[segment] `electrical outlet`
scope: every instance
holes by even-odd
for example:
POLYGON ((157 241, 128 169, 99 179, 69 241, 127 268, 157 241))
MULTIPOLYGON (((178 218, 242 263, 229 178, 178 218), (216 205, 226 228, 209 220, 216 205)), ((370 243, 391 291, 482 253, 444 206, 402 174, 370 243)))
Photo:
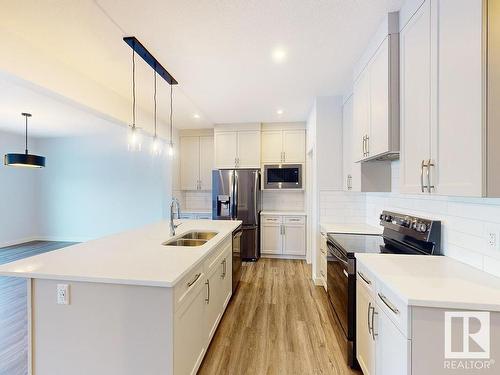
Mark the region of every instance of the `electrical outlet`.
POLYGON ((489 232, 487 235, 487 239, 488 247, 492 249, 497 249, 498 247, 498 240, 497 233, 493 232, 489 232))
POLYGON ((57 304, 64 305, 69 305, 69 285, 67 284, 57 284, 57 304))

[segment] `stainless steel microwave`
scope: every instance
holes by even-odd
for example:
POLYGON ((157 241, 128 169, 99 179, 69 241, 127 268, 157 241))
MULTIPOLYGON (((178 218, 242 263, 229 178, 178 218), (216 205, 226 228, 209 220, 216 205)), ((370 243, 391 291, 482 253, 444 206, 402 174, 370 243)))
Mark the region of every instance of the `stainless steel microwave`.
POLYGON ((303 180, 302 176, 303 168, 303 164, 266 164, 263 168, 264 177, 263 180, 263 189, 303 189, 303 180))

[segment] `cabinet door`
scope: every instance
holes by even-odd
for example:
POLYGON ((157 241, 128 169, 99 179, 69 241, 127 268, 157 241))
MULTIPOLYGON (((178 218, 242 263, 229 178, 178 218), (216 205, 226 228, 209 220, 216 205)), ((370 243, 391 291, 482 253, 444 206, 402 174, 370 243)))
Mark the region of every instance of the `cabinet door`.
POLYGON ((237 168, 260 168, 260 160, 261 146, 260 148, 261 136, 260 131, 240 131, 237 138, 238 150, 238 163, 237 168))
POLYGON ((411 373, 410 355, 411 351, 411 341, 407 340, 405 337, 392 322, 388 316, 379 308, 375 320, 374 327, 376 338, 376 373, 386 375, 407 375, 411 373))
MULTIPOLYGON (((363 284, 363 283, 358 280, 356 290, 356 348, 357 358, 364 375, 371 375, 375 374, 375 341, 370 329, 372 313, 376 307, 375 303, 363 284)), ((385 374, 385 372, 381 372, 380 374, 385 374)))
POLYGON ((284 161, 287 163, 305 163, 305 130, 283 130, 283 143, 284 161))
POLYGON ((180 138, 180 150, 181 154, 180 163, 181 187, 182 190, 198 190, 199 171, 200 173, 199 166, 200 150, 199 137, 186 136, 180 138))
POLYGON ((237 132, 215 132, 215 164, 216 168, 235 168, 236 164, 237 157, 238 141, 238 136, 237 132))
POLYGON ((261 246, 261 252, 264 254, 282 254, 282 225, 266 225, 261 226, 262 233, 261 246))
POLYGON ((283 254, 292 255, 305 255, 306 251, 305 230, 305 226, 303 225, 298 226, 292 225, 284 225, 283 230, 284 230, 283 245, 283 254))
POLYGON ((400 33, 400 75, 401 85, 400 89, 401 111, 401 134, 400 191, 408 193, 421 193, 423 189, 421 181, 422 171, 422 162, 430 159, 431 97, 431 88, 430 84, 431 70, 431 45, 430 41, 431 33, 430 0, 426 0, 400 33))
POLYGON ((214 168, 214 137, 206 137, 204 136, 199 138, 200 151, 199 155, 200 155, 199 163, 200 169, 200 190, 212 190, 211 176, 212 178, 212 171, 214 168))
POLYGON ((262 143, 261 145, 262 149, 262 163, 282 163, 282 152, 283 148, 282 146, 283 132, 280 130, 272 130, 270 131, 263 131, 261 135, 261 139, 262 143))
POLYGON ((221 280, 222 278, 222 311, 224 311, 231 297, 232 293, 232 247, 230 251, 226 252, 223 259, 221 263, 222 269, 221 280))
POLYGON ((223 311, 222 307, 223 305, 223 291, 222 274, 223 272, 222 257, 220 261, 208 276, 205 284, 206 292, 206 304, 205 315, 206 327, 205 332, 208 334, 207 339, 209 343, 215 332, 223 311))
POLYGON ((343 177, 343 185, 344 191, 361 191, 361 172, 360 163, 355 163, 353 159, 354 154, 353 149, 353 133, 354 129, 353 120, 353 95, 344 103, 343 110, 343 177))
POLYGON ((387 36, 383 43, 380 45, 369 66, 370 76, 370 129, 368 143, 368 150, 371 157, 389 151, 389 82, 389 40, 387 36))
POLYGON ((205 310, 205 289, 201 283, 195 292, 194 298, 190 302, 183 305, 179 310, 175 312, 174 325, 174 374, 195 374, 203 358, 207 344, 204 314, 205 310))
POLYGON ((358 161, 365 158, 364 154, 367 150, 363 139, 368 136, 369 132, 370 116, 370 87, 369 72, 365 69, 360 76, 354 85, 353 94, 353 121, 354 125, 353 136, 353 151, 354 153, 353 160, 358 161))
POLYGON ((439 0, 437 8, 439 27, 437 31, 438 59, 437 73, 438 79, 437 89, 438 113, 437 129, 432 134, 432 160, 435 166, 431 170, 431 185, 435 185, 435 193, 446 195, 471 196, 482 196, 483 178, 482 126, 483 80, 482 48, 483 0, 439 0))

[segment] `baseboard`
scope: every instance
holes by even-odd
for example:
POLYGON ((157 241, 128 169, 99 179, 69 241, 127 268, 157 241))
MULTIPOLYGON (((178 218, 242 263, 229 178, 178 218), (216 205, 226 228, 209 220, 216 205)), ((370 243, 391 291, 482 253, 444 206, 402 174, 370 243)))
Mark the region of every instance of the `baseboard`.
POLYGON ((306 260, 305 256, 284 255, 267 254, 261 254, 261 257, 264 258, 280 259, 299 260, 306 260))
POLYGON ((68 237, 48 236, 40 236, 35 239, 37 240, 44 241, 65 242, 78 242, 78 243, 82 242, 86 242, 96 238, 82 237, 68 237))
POLYGON ((14 240, 2 242, 0 242, 0 248, 5 247, 13 246, 21 244, 28 242, 39 240, 39 237, 35 236, 37 237, 30 237, 14 240))

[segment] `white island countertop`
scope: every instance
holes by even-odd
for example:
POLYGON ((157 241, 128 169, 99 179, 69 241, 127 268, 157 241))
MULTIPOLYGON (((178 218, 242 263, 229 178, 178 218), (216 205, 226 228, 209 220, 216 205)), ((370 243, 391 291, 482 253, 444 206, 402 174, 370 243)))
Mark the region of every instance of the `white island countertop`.
POLYGON ((383 230, 381 226, 377 227, 362 223, 354 224, 347 224, 325 223, 320 223, 320 229, 322 233, 352 234, 359 234, 378 235, 382 234, 383 230))
POLYGON ((202 246, 195 247, 165 246, 161 244, 172 238, 169 233, 169 224, 166 220, 141 228, 113 235, 27 258, 0 266, 0 276, 10 276, 30 278, 119 284, 171 287, 201 261, 241 224, 241 221, 183 220, 176 220, 175 223, 183 223, 177 228, 175 237, 179 237, 184 233, 192 231, 214 231, 219 233, 202 246))
POLYGON ((383 254, 370 254, 358 253, 355 259, 373 273, 375 277, 410 306, 473 310, 500 311, 500 279, 487 273, 445 256, 405 255, 383 254))

